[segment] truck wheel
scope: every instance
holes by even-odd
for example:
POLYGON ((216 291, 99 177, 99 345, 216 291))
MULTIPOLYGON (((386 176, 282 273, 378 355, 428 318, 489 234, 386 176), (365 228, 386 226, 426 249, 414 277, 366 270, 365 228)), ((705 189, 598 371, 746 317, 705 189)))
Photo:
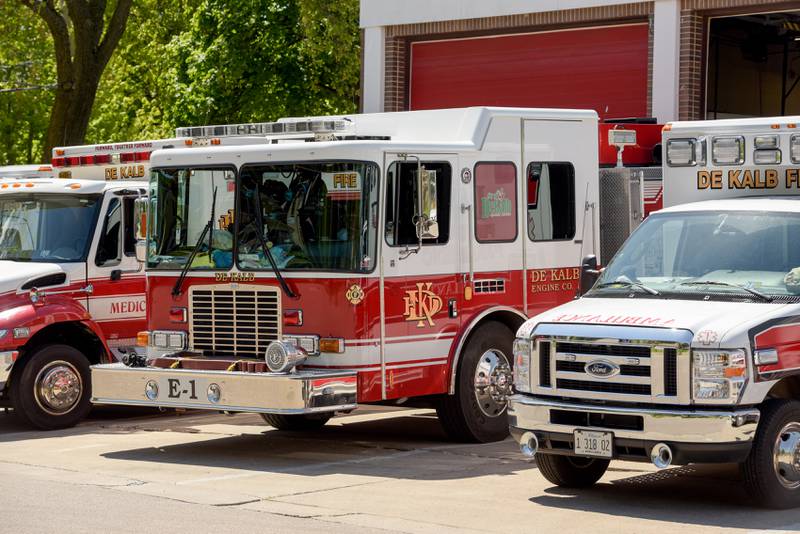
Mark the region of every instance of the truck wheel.
POLYGON ((535 457, 540 471, 546 479, 557 486, 571 488, 585 488, 594 485, 605 473, 609 465, 609 460, 537 453, 535 457))
POLYGON ((468 442, 491 442, 501 440, 508 436, 507 397, 512 391, 511 356, 514 336, 511 330, 502 323, 491 321, 480 325, 471 335, 460 360, 456 378, 455 394, 446 396, 441 399, 437 407, 437 415, 446 433, 454 440, 468 442))
POLYGON ((10 394, 15 413, 30 424, 44 430, 60 429, 73 426, 86 417, 91 408, 90 399, 90 376, 89 361, 79 350, 67 345, 55 344, 41 347, 36 350, 13 381, 10 394))
POLYGON ((800 402, 792 400, 775 399, 766 402, 761 411, 761 418, 749 456, 741 466, 746 489, 756 503, 765 507, 780 509, 792 508, 800 506, 800 402))
POLYGON ((301 414, 295 415, 273 414, 262 413, 261 416, 267 424, 279 430, 296 431, 311 431, 320 429, 329 421, 332 415, 327 413, 317 414, 301 414))

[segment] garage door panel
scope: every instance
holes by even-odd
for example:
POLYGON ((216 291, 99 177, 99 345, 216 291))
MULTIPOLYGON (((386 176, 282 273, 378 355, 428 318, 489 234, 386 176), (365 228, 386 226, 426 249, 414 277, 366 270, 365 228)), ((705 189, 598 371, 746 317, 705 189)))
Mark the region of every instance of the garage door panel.
POLYGON ((604 117, 641 116, 647 115, 648 24, 629 25, 509 36, 412 43, 411 52, 410 109, 427 109, 476 105, 585 108, 595 109, 604 117))

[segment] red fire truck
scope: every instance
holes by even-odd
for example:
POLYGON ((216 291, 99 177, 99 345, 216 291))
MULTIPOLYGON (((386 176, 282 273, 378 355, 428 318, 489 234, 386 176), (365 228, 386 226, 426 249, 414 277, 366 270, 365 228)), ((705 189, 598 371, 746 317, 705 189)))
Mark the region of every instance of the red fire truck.
MULTIPOLYGON (((159 150, 153 154, 149 201, 137 204, 148 211, 146 239, 137 250, 147 266, 148 330, 141 335, 147 357, 118 364, 93 366, 93 403, 260 413, 271 426, 284 429, 320 428, 335 412, 351 411, 360 403, 425 404, 435 406, 446 432, 458 440, 493 441, 507 436, 506 397, 511 391, 510 353, 515 331, 527 317, 574 298, 579 289, 580 259, 596 253, 601 235, 598 214, 598 122, 593 111, 489 108, 458 109, 281 120, 277 122, 178 129, 180 137, 199 138, 208 148, 159 150), (236 135, 261 135, 270 142, 265 146, 215 146, 236 135)), ((625 147, 634 142, 626 126, 609 139, 625 147)))

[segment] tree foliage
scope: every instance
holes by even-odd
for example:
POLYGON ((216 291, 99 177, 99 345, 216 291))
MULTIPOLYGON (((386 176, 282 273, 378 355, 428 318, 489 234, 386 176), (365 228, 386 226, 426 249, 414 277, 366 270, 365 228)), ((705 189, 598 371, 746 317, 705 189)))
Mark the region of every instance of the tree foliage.
POLYGON ((43 152, 43 159, 49 161, 51 150, 54 146, 78 144, 84 141, 101 77, 124 32, 133 0, 27 0, 16 0, 45 22, 52 39, 56 70, 56 83, 43 152))
POLYGON ((49 110, 53 101, 50 89, 53 83, 54 59, 48 31, 43 22, 25 12, 21 17, 19 6, 0 1, 0 163, 11 164, 21 164, 37 161, 42 151, 44 134, 46 130, 49 110))
MULTIPOLYGON (((89 143, 170 137, 177 126, 252 121, 268 121, 281 117, 355 112, 359 102, 360 45, 357 0, 135 0, 124 33, 101 79, 84 141, 89 143)), ((0 118, 0 164, 28 160, 23 136, 5 131, 5 123, 16 127, 27 113, 32 118, 33 158, 43 142, 42 129, 53 100, 53 90, 32 91, 12 102, 0 92, 0 107, 5 103, 12 112, 0 118), (12 160, 2 147, 8 141, 18 148, 12 160)), ((55 64, 48 30, 28 15, 40 33, 36 40, 15 29, 26 17, 0 0, 0 15, 8 14, 10 32, 0 32, 0 65, 40 54, 45 80, 55 81, 55 64), (6 59, 6 42, 19 39, 18 58, 6 59)))

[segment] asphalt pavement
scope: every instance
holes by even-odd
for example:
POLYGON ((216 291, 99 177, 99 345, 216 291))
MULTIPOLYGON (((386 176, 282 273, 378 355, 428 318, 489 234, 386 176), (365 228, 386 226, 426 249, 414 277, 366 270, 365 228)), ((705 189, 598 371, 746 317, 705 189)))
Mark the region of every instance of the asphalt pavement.
POLYGON ((11 416, 0 413, 0 532, 185 532, 189 533, 306 532, 381 532, 440 533, 444 532, 563 533, 622 532, 651 533, 741 531, 800 532, 800 510, 776 512, 751 508, 741 486, 735 466, 687 466, 658 471, 648 464, 615 462, 596 488, 577 491, 552 487, 510 441, 490 444, 459 444, 447 440, 430 410, 366 408, 332 420, 323 430, 307 433, 276 431, 255 415, 231 416, 193 412, 180 414, 104 408, 75 429, 52 432, 32 431, 11 416))

